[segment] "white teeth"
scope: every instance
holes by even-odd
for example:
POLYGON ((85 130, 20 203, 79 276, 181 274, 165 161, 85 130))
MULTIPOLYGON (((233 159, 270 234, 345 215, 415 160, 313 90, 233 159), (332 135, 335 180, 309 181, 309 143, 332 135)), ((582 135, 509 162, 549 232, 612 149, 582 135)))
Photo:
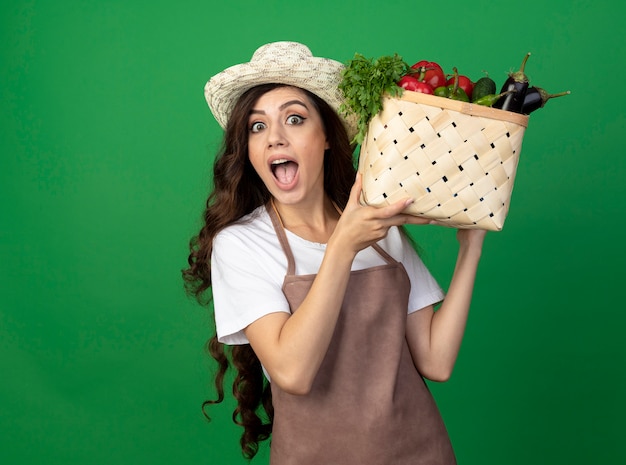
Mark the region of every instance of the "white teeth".
POLYGON ((290 160, 284 159, 279 159, 272 161, 272 165, 276 165, 285 163, 289 161, 290 160))

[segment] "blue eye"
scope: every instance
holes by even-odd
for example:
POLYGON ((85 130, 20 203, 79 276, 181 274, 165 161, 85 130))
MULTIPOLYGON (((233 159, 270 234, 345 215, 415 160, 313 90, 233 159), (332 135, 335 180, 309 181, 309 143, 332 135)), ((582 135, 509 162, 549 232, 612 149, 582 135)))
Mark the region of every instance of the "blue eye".
POLYGON ((256 133, 260 131, 265 128, 265 127, 264 123, 258 122, 254 122, 250 127, 250 131, 254 133, 256 133))

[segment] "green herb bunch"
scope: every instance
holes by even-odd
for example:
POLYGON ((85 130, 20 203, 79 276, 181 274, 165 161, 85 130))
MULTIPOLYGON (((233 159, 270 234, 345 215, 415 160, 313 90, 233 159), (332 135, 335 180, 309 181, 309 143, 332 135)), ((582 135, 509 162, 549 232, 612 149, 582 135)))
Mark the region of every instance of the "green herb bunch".
POLYGON ((397 53, 392 56, 383 56, 377 59, 369 59, 360 54, 356 53, 353 59, 348 62, 342 73, 342 80, 338 86, 343 93, 346 101, 340 108, 340 112, 347 116, 353 113, 357 116, 357 127, 358 131, 352 143, 361 144, 365 137, 368 125, 372 117, 379 113, 382 109, 382 96, 387 94, 393 97, 401 95, 403 89, 396 84, 402 77, 410 72, 411 68, 397 53))

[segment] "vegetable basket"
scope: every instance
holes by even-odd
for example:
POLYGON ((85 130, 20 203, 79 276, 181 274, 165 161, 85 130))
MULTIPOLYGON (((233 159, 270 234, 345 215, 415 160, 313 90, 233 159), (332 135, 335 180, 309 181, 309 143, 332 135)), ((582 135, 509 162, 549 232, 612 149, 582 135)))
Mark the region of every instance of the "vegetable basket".
POLYGON ((436 220, 455 228, 477 228, 498 231, 502 229, 508 211, 524 133, 528 123, 528 116, 521 114, 416 92, 405 91, 400 98, 384 96, 382 110, 371 119, 359 154, 359 171, 362 175, 362 203, 375 206, 384 206, 408 197, 415 200, 404 212, 436 220))

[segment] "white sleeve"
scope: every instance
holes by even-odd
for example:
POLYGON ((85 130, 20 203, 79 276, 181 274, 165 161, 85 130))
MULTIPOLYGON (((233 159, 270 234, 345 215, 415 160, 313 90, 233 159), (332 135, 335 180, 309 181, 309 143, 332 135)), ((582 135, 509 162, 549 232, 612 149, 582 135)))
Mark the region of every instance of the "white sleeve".
POLYGON ((213 302, 218 341, 227 344, 244 344, 248 342, 243 331, 248 325, 265 315, 276 312, 290 312, 289 305, 282 291, 282 286, 285 273, 276 273, 276 257, 270 257, 271 252, 243 236, 234 234, 224 230, 215 237, 211 260, 213 302))
POLYGON ((398 228, 390 228, 388 235, 388 253, 403 264, 409 277, 411 284, 409 299, 408 313, 410 313, 441 302, 445 296, 444 292, 423 262, 409 241, 405 236, 398 228))

